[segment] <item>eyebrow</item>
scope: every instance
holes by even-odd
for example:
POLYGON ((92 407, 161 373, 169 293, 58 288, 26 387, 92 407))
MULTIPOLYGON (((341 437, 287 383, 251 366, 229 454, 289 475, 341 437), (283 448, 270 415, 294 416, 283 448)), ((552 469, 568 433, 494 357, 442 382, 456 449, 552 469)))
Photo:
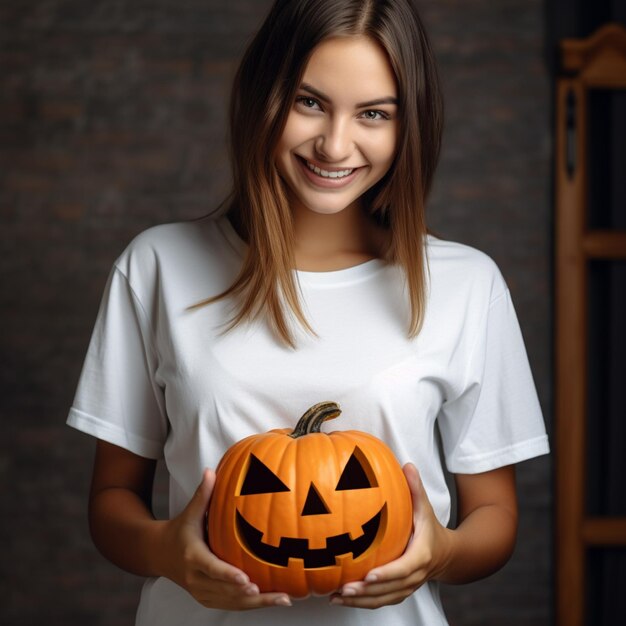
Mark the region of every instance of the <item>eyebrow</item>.
MULTIPOLYGON (((394 97, 388 96, 386 97, 356 104, 356 108, 360 108, 373 106, 383 104, 389 104, 398 105, 398 99, 394 97)), ((307 83, 302 83, 299 88, 311 93, 327 103, 330 102, 330 98, 307 83)))

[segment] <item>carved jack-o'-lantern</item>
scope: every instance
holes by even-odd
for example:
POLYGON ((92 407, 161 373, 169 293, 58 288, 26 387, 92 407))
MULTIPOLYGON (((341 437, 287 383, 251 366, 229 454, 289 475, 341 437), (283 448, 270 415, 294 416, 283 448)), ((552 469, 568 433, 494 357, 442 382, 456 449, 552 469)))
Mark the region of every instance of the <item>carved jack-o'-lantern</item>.
POLYGON ((330 593, 349 581, 362 580, 369 570, 401 555, 406 547, 412 528, 412 504, 408 485, 398 462, 389 448, 376 437, 360 431, 336 431, 326 434, 319 431, 323 422, 340 414, 337 403, 323 402, 314 406, 304 414, 293 431, 281 429, 247 437, 230 448, 220 462, 208 517, 208 536, 211 549, 220 558, 242 569, 262 591, 283 591, 294 597, 330 593))

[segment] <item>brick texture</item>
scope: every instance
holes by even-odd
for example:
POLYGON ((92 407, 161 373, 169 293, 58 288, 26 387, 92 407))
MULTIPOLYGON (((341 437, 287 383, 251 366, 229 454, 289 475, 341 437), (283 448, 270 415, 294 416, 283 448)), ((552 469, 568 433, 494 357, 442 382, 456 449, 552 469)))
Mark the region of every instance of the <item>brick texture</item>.
MULTIPOLYGON (((2 437, 0 441, 0 546, 0 624, 132 625, 141 580, 114 568, 97 553, 89 538, 85 511, 94 442, 64 426, 108 271, 117 256, 133 236, 152 224, 200 216, 216 206, 228 190, 229 173, 224 140, 228 89, 240 54, 271 3, 266 0, 90 0, 4 0, 0 7, 0 173, 1 310, 0 363, 2 437)), ((543 4, 538 0, 421 0, 420 5, 437 53, 446 93, 445 147, 429 207, 431 225, 443 235, 486 250, 499 264, 513 294, 545 416, 551 424, 551 320, 550 85, 542 59, 543 4)), ((503 571, 483 582, 443 589, 451 624, 462 626, 550 624, 552 595, 550 458, 541 458, 519 466, 521 525, 517 552, 503 571)), ((165 481, 157 480, 157 510, 164 515, 165 481)))

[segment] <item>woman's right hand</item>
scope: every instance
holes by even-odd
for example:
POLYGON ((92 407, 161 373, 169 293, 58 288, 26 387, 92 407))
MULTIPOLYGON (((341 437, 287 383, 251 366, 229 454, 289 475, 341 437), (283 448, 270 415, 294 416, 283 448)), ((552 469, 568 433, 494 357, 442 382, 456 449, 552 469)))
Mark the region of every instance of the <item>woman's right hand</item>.
POLYGON ((206 513, 215 481, 215 473, 211 470, 205 470, 200 484, 187 506, 178 516, 162 524, 159 545, 159 559, 164 575, 189 592, 196 601, 209 608, 236 610, 244 610, 272 606, 290 606, 291 602, 288 595, 281 593, 260 593, 258 588, 243 571, 218 558, 210 549, 205 540, 206 513))

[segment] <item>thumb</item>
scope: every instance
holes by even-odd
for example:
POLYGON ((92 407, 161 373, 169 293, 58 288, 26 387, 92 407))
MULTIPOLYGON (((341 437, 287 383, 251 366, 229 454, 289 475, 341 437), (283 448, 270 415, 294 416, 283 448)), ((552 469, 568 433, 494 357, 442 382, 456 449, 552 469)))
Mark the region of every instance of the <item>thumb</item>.
POLYGON ((424 496, 424 485, 422 485, 422 480, 417 469, 413 463, 406 463, 402 469, 410 490, 413 501, 413 510, 415 511, 424 496))
POLYGON ((203 473, 201 481, 194 494, 186 507, 186 512, 190 517, 201 518, 204 516, 208 508, 209 502, 215 482, 215 473, 213 470, 206 468, 203 473))
POLYGON ((413 504, 413 516, 414 520, 413 535, 414 538, 418 537, 426 526, 437 521, 435 514, 417 469, 412 463, 407 463, 403 468, 411 493, 413 504))
POLYGON ((405 475, 411 494, 413 505, 413 510, 416 514, 422 511, 423 507, 430 505, 424 489, 419 472, 413 463, 406 463, 403 467, 403 471, 405 475))

